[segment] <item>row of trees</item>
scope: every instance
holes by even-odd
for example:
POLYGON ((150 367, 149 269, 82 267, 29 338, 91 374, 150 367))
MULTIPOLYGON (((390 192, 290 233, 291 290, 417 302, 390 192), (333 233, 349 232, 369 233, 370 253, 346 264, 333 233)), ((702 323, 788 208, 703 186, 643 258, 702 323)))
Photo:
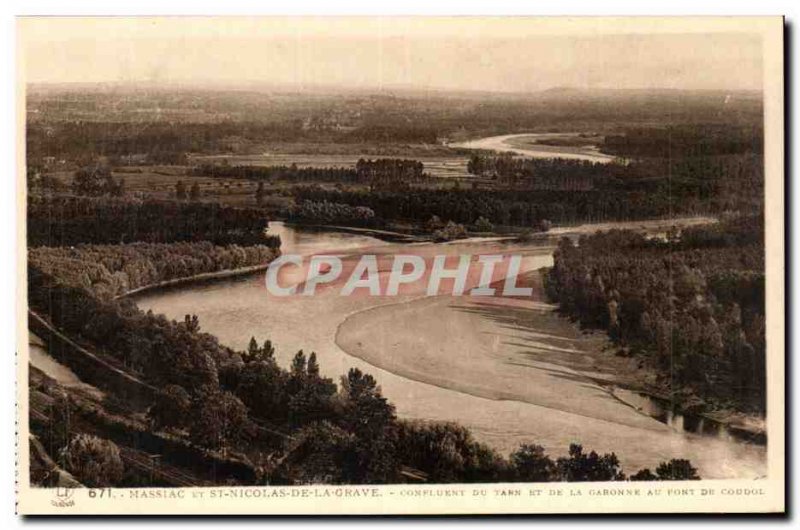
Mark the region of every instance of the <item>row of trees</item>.
POLYGON ((375 160, 362 158, 357 161, 355 168, 337 167, 298 167, 295 163, 290 166, 280 165, 275 166, 229 165, 204 164, 191 168, 189 173, 195 176, 255 180, 259 181, 266 180, 286 180, 294 182, 324 182, 368 184, 372 189, 405 189, 411 184, 420 182, 428 177, 424 172, 424 165, 421 161, 395 158, 380 158, 375 160))
POLYGON ((662 463, 654 471, 643 469, 627 477, 621 468, 618 459, 614 453, 600 455, 594 451, 585 452, 580 444, 571 444, 567 455, 556 458, 549 457, 542 446, 531 444, 523 444, 506 459, 501 458, 489 448, 475 441, 468 430, 455 424, 437 424, 413 422, 400 422, 398 438, 404 457, 414 468, 426 470, 432 482, 525 482, 651 480, 691 480, 700 478, 688 460, 677 459, 662 463))
POLYGON ((190 168, 189 175, 229 179, 264 180, 286 180, 294 182, 356 182, 358 177, 355 169, 342 167, 298 167, 295 163, 289 166, 283 165, 266 166, 211 164, 204 164, 190 168))
POLYGON ((26 129, 26 145, 29 158, 35 160, 50 157, 87 161, 98 156, 104 156, 114 163, 125 164, 186 164, 188 153, 230 153, 271 142, 320 142, 382 144, 410 143, 415 144, 436 144, 438 140, 437 130, 429 127, 408 125, 403 118, 392 124, 368 124, 346 131, 331 130, 321 131, 304 128, 300 119, 287 119, 270 122, 256 122, 248 120, 228 120, 200 123, 151 120, 143 126, 141 119, 125 121, 77 120, 30 121, 26 129))
POLYGON ((750 153, 763 153, 763 128, 761 124, 741 125, 682 124, 663 127, 640 127, 628 129, 621 134, 607 135, 600 147, 601 151, 627 158, 679 158, 750 153))
MULTIPOLYGON (((98 352, 119 366, 133 372, 158 387, 175 384, 191 388, 218 384, 217 364, 231 359, 237 353, 219 344, 214 336, 200 332, 197 323, 190 318, 183 322, 170 321, 162 315, 141 312, 129 299, 114 300, 101 299, 83 286, 67 284, 68 279, 58 277, 58 271, 51 275, 29 266, 29 307, 48 320, 66 335, 98 352)), ((93 383, 103 386, 104 382, 101 378, 93 383)))
POLYGON ((371 190, 386 189, 398 190, 409 189, 411 184, 418 183, 428 178, 424 171, 424 163, 414 160, 387 158, 374 159, 359 159, 356 164, 357 182, 368 183, 371 190))
POLYGON ((297 221, 328 224, 331 223, 341 223, 350 225, 367 226, 373 226, 375 221, 375 212, 370 208, 363 206, 352 206, 348 204, 330 202, 325 200, 321 201, 304 200, 292 208, 289 212, 290 219, 297 221))
POLYGON ((217 246, 208 241, 198 242, 154 243, 136 243, 121 245, 79 245, 72 247, 35 247, 28 250, 28 263, 47 274, 56 275, 67 284, 86 288, 102 298, 109 298, 131 290, 161 282, 202 274, 267 264, 278 255, 278 250, 264 245, 243 246, 235 245, 217 246))
POLYGON ((352 368, 341 381, 339 394, 335 398, 341 404, 328 419, 308 424, 298 431, 292 443, 293 451, 273 474, 274 480, 295 483, 389 483, 402 481, 401 471, 404 465, 423 472, 431 483, 530 482, 646 480, 684 480, 699 479, 697 472, 687 460, 674 460, 660 464, 654 473, 645 468, 627 478, 614 453, 600 455, 594 451, 586 452, 577 444, 570 446, 568 456, 551 459, 541 446, 524 444, 507 458, 474 439, 469 430, 456 424, 406 421, 397 419, 393 407, 382 397, 374 379, 352 368))
POLYGON ((195 182, 191 186, 187 191, 186 186, 182 180, 178 180, 175 185, 175 198, 180 201, 187 200, 196 201, 200 199, 201 195, 199 184, 195 182))
MULTIPOLYGON (((416 424, 398 420, 393 406, 383 397, 374 377, 352 368, 338 385, 321 375, 317 355, 297 351, 288 370, 275 363, 275 346, 267 340, 261 345, 253 337, 246 352, 222 347, 213 336, 201 332, 198 318, 187 315, 183 322, 168 321, 165 317, 142 313, 130 301, 101 300, 83 288, 68 286, 33 267, 29 268, 30 307, 49 318, 61 330, 103 355, 115 359, 161 390, 147 413, 154 427, 185 438, 198 446, 219 451, 262 455, 264 479, 269 483, 402 483, 404 466, 411 466, 429 475, 431 482, 462 482, 556 480, 625 480, 615 454, 599 455, 574 446, 567 457, 552 460, 537 446, 523 446, 508 459, 472 439, 468 430, 454 425, 416 424), (278 454, 278 458, 263 457, 262 451, 278 454)), ((675 461, 663 464, 656 473, 641 471, 629 479, 682 479, 698 477, 691 464, 675 461), (681 470, 670 475, 668 468, 681 470)), ((99 481, 95 485, 113 485, 99 481)))
POLYGON ((754 152, 731 154, 714 154, 706 156, 676 156, 607 163, 558 159, 530 159, 511 156, 472 155, 467 169, 475 175, 493 178, 500 186, 529 191, 554 190, 577 192, 590 192, 607 197, 620 196, 649 207, 652 214, 658 214, 654 209, 666 204, 676 211, 686 212, 695 211, 719 212, 728 210, 752 208, 763 202, 763 154, 754 152))
POLYGON ((585 326, 606 329, 613 340, 631 354, 640 356, 657 369, 663 387, 681 402, 689 403, 698 398, 708 406, 764 412, 766 386, 765 369, 766 355, 765 326, 763 217, 730 220, 712 228, 691 228, 683 232, 671 231, 665 241, 650 239, 629 231, 611 231, 581 238, 577 245, 567 238, 562 239, 554 256, 554 266, 546 274, 546 291, 563 312, 577 319, 585 326))
POLYGON ((62 246, 82 243, 115 244, 139 241, 154 243, 181 241, 211 241, 217 244, 264 245, 274 248, 280 248, 280 238, 264 234, 268 221, 260 208, 236 208, 213 203, 126 199, 60 196, 30 196, 28 202, 27 220, 28 246, 62 246))
POLYGON ((579 160, 532 158, 524 158, 511 155, 493 155, 473 154, 466 165, 469 173, 478 176, 492 178, 512 187, 524 187, 528 189, 553 190, 591 190, 594 186, 594 179, 608 173, 607 164, 579 160))
POLYGON ((362 143, 395 144, 405 143, 418 144, 437 144, 440 136, 439 131, 436 127, 425 125, 409 125, 407 116, 398 116, 394 123, 386 123, 387 115, 378 115, 372 120, 368 120, 361 126, 336 136, 334 141, 345 143, 362 143))
POLYGON ((623 163, 604 164, 560 159, 525 159, 508 156, 473 155, 468 166, 474 174, 494 177, 500 185, 494 189, 478 190, 416 188, 404 190, 375 188, 370 190, 332 190, 314 186, 297 187, 294 191, 297 200, 327 201, 367 206, 373 209, 378 217, 385 220, 402 219, 423 221, 434 215, 460 223, 471 223, 482 216, 497 225, 533 226, 545 219, 561 223, 642 219, 672 215, 717 214, 733 211, 750 211, 763 208, 763 155, 751 152, 742 154, 689 157, 651 158, 623 163))
POLYGON ((209 152, 226 152, 231 150, 229 139, 237 137, 251 141, 284 141, 302 137, 303 133, 298 127, 281 123, 254 123, 229 121, 214 123, 179 123, 152 121, 143 126, 141 121, 119 121, 115 122, 70 120, 45 123, 31 122, 26 129, 28 156, 32 159, 48 156, 77 160, 105 156, 119 163, 126 163, 126 158, 136 154, 143 159, 136 163, 182 164, 186 162, 186 153, 209 152))
POLYGON ((552 191, 530 191, 522 193, 512 190, 416 189, 401 192, 353 190, 345 191, 303 186, 294 189, 295 201, 331 202, 370 207, 380 220, 407 220, 423 223, 434 216, 463 224, 472 224, 482 216, 495 225, 526 227, 539 226, 544 219, 561 224, 580 221, 584 222, 640 219, 665 216, 675 211, 673 201, 667 197, 652 196, 644 193, 616 193, 552 191))

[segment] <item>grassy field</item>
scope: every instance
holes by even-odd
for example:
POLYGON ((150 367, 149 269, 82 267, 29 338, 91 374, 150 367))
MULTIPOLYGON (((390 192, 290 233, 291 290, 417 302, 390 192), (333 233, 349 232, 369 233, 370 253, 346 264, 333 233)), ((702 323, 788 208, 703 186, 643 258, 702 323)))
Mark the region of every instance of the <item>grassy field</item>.
MULTIPOLYGON (((163 199, 174 197, 178 180, 183 182, 188 193, 192 185, 197 184, 200 191, 200 200, 209 200, 235 206, 256 206, 255 194, 258 182, 241 179, 225 179, 187 175, 188 166, 169 166, 165 168, 144 167, 140 168, 115 168, 114 173, 115 178, 124 177, 126 191, 163 199)), ((262 205, 271 208, 282 208, 291 204, 292 200, 286 194, 292 185, 287 183, 276 183, 264 182, 266 193, 262 205)))
MULTIPOLYGON (((190 155, 189 165, 139 166, 119 166, 113 168, 114 178, 124 178, 126 192, 162 199, 174 197, 177 181, 183 181, 187 191, 196 183, 200 188, 200 200, 212 200, 231 205, 246 206, 256 206, 255 194, 258 182, 239 179, 225 179, 188 175, 191 166, 207 163, 216 164, 270 166, 327 167, 354 167, 360 158, 376 158, 388 156, 419 160, 424 163, 426 172, 438 179, 429 183, 429 187, 450 187, 454 181, 472 181, 476 178, 467 172, 468 156, 443 146, 406 146, 396 153, 386 153, 369 146, 353 150, 353 146, 293 144, 265 146, 266 151, 258 154, 190 155)), ((265 198, 264 203, 267 207, 281 209, 291 204, 291 188, 296 185, 306 185, 310 183, 276 182, 265 182, 265 198)), ((74 168, 48 172, 49 176, 55 177, 65 185, 70 185, 74 168)), ((332 183, 321 183, 326 188, 332 183)))
MULTIPOLYGON (((356 162, 361 158, 379 158, 374 155, 362 153, 344 154, 294 154, 265 152, 257 155, 216 155, 194 156, 191 159, 193 163, 221 163, 225 161, 231 165, 276 166, 288 166, 295 164, 299 167, 355 167, 356 162)), ((435 177, 446 178, 472 178, 467 171, 468 156, 456 154, 431 154, 422 152, 397 157, 419 160, 425 165, 425 171, 435 177)))

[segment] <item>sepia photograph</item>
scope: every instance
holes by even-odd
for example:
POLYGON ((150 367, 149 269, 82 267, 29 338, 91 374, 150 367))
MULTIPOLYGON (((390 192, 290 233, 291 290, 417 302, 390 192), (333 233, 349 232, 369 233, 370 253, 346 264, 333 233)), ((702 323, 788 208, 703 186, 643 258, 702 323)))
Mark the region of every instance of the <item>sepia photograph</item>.
POLYGON ((743 512, 784 512, 784 20, 780 17, 63 17, 17 17, 18 242, 17 433, 18 511, 25 514, 457 514, 743 512))

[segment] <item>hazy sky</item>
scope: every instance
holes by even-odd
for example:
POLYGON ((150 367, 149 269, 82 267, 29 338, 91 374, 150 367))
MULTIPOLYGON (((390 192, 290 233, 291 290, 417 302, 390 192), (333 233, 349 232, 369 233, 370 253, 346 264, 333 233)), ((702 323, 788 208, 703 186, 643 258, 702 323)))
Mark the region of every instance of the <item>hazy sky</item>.
POLYGON ((358 88, 405 87, 501 91, 534 91, 553 87, 614 88, 761 89, 762 77, 761 38, 746 20, 688 21, 635 19, 618 22, 588 19, 412 18, 249 18, 93 18, 41 18, 20 20, 23 69, 27 82, 159 81, 168 82, 261 82, 291 86, 332 85, 358 88))

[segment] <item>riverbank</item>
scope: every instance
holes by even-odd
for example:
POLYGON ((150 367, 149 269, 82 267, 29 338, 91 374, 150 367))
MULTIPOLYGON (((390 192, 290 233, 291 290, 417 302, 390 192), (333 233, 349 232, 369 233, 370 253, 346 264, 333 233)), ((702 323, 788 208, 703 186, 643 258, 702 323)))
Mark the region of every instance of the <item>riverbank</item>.
POLYGON ((259 272, 265 271, 271 262, 262 264, 235 269, 228 269, 168 280, 147 285, 127 291, 115 297, 115 299, 119 299, 158 290, 204 283, 244 276, 259 272))
MULTIPOLYGON (((717 217, 703 215, 686 217, 670 217, 625 221, 610 221, 602 223, 594 223, 578 222, 553 226, 548 231, 526 232, 524 227, 503 227, 508 230, 485 232, 469 232, 467 237, 441 242, 446 243, 484 241, 503 241, 525 243, 542 240, 552 237, 588 234, 603 230, 636 230, 652 232, 661 230, 665 231, 674 226, 681 228, 717 223, 717 217), (519 239, 524 233, 525 239, 519 239)), ((412 234, 388 230, 337 225, 326 225, 299 223, 286 221, 284 225, 311 231, 330 231, 374 237, 383 241, 394 243, 434 243, 433 234, 412 234)))
POLYGON ((504 152, 532 158, 557 158, 588 161, 599 163, 609 163, 615 161, 617 157, 601 153, 595 146, 587 145, 581 148, 573 146, 558 146, 532 143, 534 141, 557 137, 561 138, 570 136, 577 137, 579 133, 523 133, 488 137, 450 144, 447 146, 456 149, 504 152))
POLYGON ((534 286, 534 299, 475 299, 471 297, 425 297, 351 313, 337 328, 335 339, 337 345, 349 355, 395 375, 450 391, 509 405, 516 410, 526 405, 536 411, 533 433, 526 443, 538 443, 554 453, 572 440, 594 448, 608 448, 638 466, 648 466, 655 453, 661 458, 688 458, 702 470, 702 476, 712 478, 738 476, 742 471, 726 471, 719 467, 718 457, 730 462, 750 460, 748 476, 763 475, 763 445, 729 441, 730 437, 707 422, 704 428, 696 430, 677 413, 662 419, 647 407, 653 403, 642 406, 621 395, 619 391, 631 379, 645 375, 635 359, 615 356, 605 332, 587 332, 557 313, 555 306, 546 303, 537 270, 525 284, 534 286))
POLYGON ((728 434, 745 442, 766 446, 768 440, 766 418, 757 414, 747 413, 731 409, 717 409, 697 398, 687 399, 673 396, 665 386, 657 383, 655 371, 646 367, 639 366, 631 371, 618 371, 618 380, 609 390, 616 398, 632 407, 643 411, 668 423, 675 417, 696 426, 691 430, 724 430, 728 434))
POLYGON ((765 417, 729 409, 718 410, 695 397, 689 398, 673 395, 663 381, 659 381, 658 375, 655 369, 646 365, 641 358, 621 354, 620 349, 612 344, 603 330, 584 331, 604 338, 604 346, 595 351, 600 363, 608 367, 614 374, 614 380, 592 379, 598 384, 604 386, 611 395, 623 403, 660 421, 670 424, 679 419, 683 424, 681 428, 695 432, 705 431, 712 432, 722 429, 728 434, 746 442, 765 446, 767 442, 767 430, 765 417))
MULTIPOLYGON (((681 432, 612 396, 609 385, 595 381, 614 381, 614 369, 600 367, 594 352, 609 340, 603 332, 587 333, 556 313, 554 305, 522 299, 496 305, 496 298, 410 296, 405 297, 340 297, 335 285, 313 297, 265 297, 261 281, 222 281, 198 288, 177 289, 143 296, 136 304, 172 318, 182 318, 188 311, 198 315, 205 331, 214 334, 224 344, 237 349, 246 349, 249 336, 271 340, 276 347, 276 360, 287 366, 297 350, 316 351, 322 374, 335 380, 354 367, 374 376, 386 398, 395 405, 399 417, 414 420, 457 423, 470 429, 475 438, 505 455, 527 442, 542 445, 549 454, 562 455, 571 442, 600 452, 615 452, 626 469, 650 468, 672 458, 689 458, 706 478, 751 478, 765 475, 766 448, 721 436, 702 436, 681 432), (361 335, 361 353, 342 342, 343 326, 355 322, 361 335), (380 348, 383 362, 367 356, 380 348)), ((407 247, 359 235, 321 231, 311 232, 277 223, 269 228, 283 238, 282 252, 307 256, 336 250, 354 261, 363 253, 404 253, 407 247)), ((484 239, 441 245, 418 243, 415 252, 430 254, 523 254, 522 272, 552 265, 552 241, 536 241, 526 244, 484 239)), ((676 219, 658 221, 657 227, 676 225, 676 219)))
POLYGON ((384 230, 371 228, 355 227, 336 225, 326 225, 301 223, 285 221, 286 226, 292 227, 296 227, 309 230, 333 231, 365 236, 374 237, 384 241, 396 243, 413 243, 430 241, 429 237, 403 233, 394 231, 384 230))
POLYGON ((618 402, 600 382, 612 384, 617 381, 615 367, 607 365, 597 353, 606 345, 606 337, 598 333, 582 333, 574 324, 556 314, 555 307, 545 302, 540 275, 537 271, 521 279, 524 285, 534 287, 533 299, 454 297, 444 296, 426 297, 370 309, 351 315, 338 326, 335 340, 337 345, 349 354, 395 374, 439 387, 493 400, 517 401, 640 429, 661 430, 666 427, 618 402), (376 336, 374 330, 380 330, 380 336, 376 336))
POLYGON ((692 425, 702 422, 704 430, 722 429, 741 440, 766 445, 766 426, 763 418, 734 411, 710 411, 689 406, 697 402, 677 401, 659 379, 656 371, 647 366, 640 358, 621 355, 602 330, 582 330, 546 301, 541 282, 541 273, 537 270, 520 279, 535 289, 532 299, 491 299, 478 302, 471 298, 421 297, 397 304, 383 305, 348 316, 337 328, 335 342, 348 354, 398 375, 443 388, 489 399, 519 401, 642 428, 641 422, 629 414, 631 410, 665 424, 674 423, 672 418, 680 418, 686 431, 696 432, 692 425), (566 393, 559 394, 554 387, 564 385, 560 379, 571 379, 581 384, 566 393), (609 407, 599 397, 601 393, 622 403, 628 410, 609 407), (514 329, 516 341, 504 343, 499 327, 514 329), (373 333, 381 329, 380 338, 373 333))

